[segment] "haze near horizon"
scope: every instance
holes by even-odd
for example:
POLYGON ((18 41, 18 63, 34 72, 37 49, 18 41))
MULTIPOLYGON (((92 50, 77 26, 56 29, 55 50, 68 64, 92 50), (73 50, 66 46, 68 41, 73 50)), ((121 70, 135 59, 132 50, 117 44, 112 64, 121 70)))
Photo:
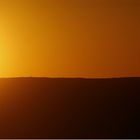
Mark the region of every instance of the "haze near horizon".
POLYGON ((140 32, 140 0, 60 0, 1 0, 0 5, 0 77, 15 77, 19 76, 22 77, 31 76, 35 77, 39 76, 44 77, 84 77, 88 78, 117 77, 135 77, 140 76, 140 32))

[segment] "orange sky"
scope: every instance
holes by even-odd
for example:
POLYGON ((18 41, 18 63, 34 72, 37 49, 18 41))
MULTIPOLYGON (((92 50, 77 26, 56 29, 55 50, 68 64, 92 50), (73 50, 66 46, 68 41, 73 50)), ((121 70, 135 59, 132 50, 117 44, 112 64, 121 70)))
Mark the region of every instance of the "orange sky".
POLYGON ((133 76, 140 76, 140 4, 140 0, 0 0, 0 77, 27 76, 36 76, 59 77, 110 77, 133 76))

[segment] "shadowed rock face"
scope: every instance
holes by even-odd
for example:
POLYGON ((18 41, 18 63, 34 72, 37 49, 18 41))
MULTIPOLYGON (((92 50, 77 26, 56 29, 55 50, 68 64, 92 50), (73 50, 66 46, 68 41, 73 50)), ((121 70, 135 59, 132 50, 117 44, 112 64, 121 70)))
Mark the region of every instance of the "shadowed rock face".
POLYGON ((140 138, 140 78, 108 79, 60 79, 38 78, 15 78, 11 79, 0 79, 0 138, 140 138))

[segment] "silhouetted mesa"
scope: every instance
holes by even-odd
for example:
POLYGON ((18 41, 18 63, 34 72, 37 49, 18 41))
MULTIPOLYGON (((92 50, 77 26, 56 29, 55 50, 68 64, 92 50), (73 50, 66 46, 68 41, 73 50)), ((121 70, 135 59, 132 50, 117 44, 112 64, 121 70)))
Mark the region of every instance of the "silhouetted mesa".
POLYGON ((107 79, 62 79, 40 78, 10 78, 8 79, 0 79, 0 138, 140 138, 140 78, 129 78, 107 79))

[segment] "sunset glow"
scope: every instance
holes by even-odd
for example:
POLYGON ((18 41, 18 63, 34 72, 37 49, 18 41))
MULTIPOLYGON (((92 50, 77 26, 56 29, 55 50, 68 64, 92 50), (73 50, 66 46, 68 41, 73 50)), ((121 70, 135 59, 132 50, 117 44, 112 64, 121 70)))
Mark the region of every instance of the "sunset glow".
POLYGON ((140 1, 138 0, 60 0, 1 0, 0 5, 0 77, 31 76, 60 77, 105 77, 140 76, 140 1))

